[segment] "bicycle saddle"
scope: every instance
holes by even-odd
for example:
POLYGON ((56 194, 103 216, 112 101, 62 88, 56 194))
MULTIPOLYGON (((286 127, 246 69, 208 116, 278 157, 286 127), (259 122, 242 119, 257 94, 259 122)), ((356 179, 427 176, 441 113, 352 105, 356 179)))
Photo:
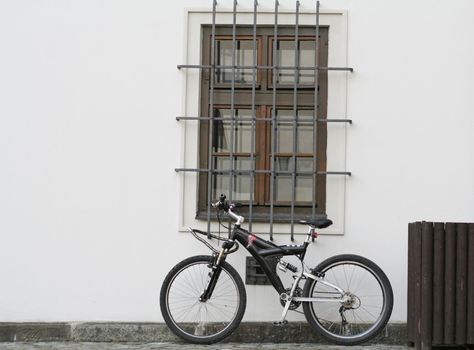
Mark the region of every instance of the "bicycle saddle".
POLYGON ((302 224, 303 224, 311 226, 317 228, 324 228, 328 227, 334 223, 330 220, 326 218, 314 218, 316 219, 300 220, 299 223, 302 224))

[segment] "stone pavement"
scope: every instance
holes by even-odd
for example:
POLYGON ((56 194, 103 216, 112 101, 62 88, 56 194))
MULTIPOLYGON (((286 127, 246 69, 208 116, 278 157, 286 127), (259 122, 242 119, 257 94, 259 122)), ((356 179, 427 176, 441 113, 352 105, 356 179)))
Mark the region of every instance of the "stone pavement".
POLYGON ((144 343, 140 344, 134 343, 98 343, 84 342, 80 343, 72 342, 51 342, 29 343, 16 342, 14 343, 0 343, 0 350, 167 350, 193 350, 197 349, 220 350, 341 350, 345 349, 352 350, 407 350, 412 348, 396 345, 379 345, 357 346, 349 347, 330 345, 323 345, 304 343, 297 344, 289 343, 220 343, 212 345, 198 345, 178 343, 144 343))

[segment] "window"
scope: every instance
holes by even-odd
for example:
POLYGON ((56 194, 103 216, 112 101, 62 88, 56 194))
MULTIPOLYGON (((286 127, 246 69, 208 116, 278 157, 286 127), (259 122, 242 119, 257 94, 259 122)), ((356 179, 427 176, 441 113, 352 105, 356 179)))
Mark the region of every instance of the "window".
MULTIPOLYGON (((326 212, 326 174, 316 175, 316 185, 313 189, 313 124, 315 101, 314 70, 278 69, 274 86, 272 69, 258 69, 256 77, 255 102, 255 122, 253 122, 252 99, 253 68, 234 68, 234 123, 231 122, 232 69, 221 66, 232 66, 232 26, 216 26, 215 63, 218 67, 213 77, 210 69, 202 70, 200 88, 200 116, 207 117, 211 109, 210 102, 211 79, 213 78, 212 131, 208 120, 199 121, 199 168, 204 169, 208 168, 209 151, 211 151, 212 167, 216 171, 212 176, 211 198, 217 198, 220 193, 231 194, 233 200, 240 202, 245 206, 239 210, 244 216, 251 200, 253 207, 253 221, 268 221, 270 202, 274 203, 273 222, 288 222, 290 218, 289 208, 292 199, 293 183, 291 172, 293 168, 293 133, 296 132, 295 219, 311 216, 313 195, 317 205, 316 212, 321 214, 326 212), (274 156, 275 179, 272 194, 270 185, 272 152, 274 156), (252 186, 249 172, 252 168, 251 160, 253 150, 256 173, 252 186), (276 93, 276 104, 273 112, 273 91, 275 87, 276 93), (295 74, 297 74, 296 100, 294 94, 295 74), (276 124, 273 130, 271 119, 275 114, 276 124), (232 176, 225 172, 231 169, 237 171, 232 176), (297 115, 297 123, 294 122, 294 108, 297 115), (211 131, 212 145, 208 144, 211 131), (233 177, 231 190, 229 176, 233 177), (251 149, 253 135, 255 144, 251 149)), ((295 66, 294 44, 294 27, 288 26, 278 28, 277 56, 275 64, 282 67, 295 66)), ((266 67, 274 65, 273 48, 275 44, 273 27, 260 25, 257 29, 257 65, 266 67)), ((299 56, 298 67, 311 67, 315 65, 315 27, 303 26, 299 28, 298 44, 299 56)), ((237 30, 235 66, 253 66, 253 44, 252 27, 239 26, 237 30)), ((327 128, 326 123, 316 123, 317 152, 316 157, 316 168, 318 172, 326 172, 326 150, 327 128)), ((199 173, 197 218, 207 219, 208 174, 203 172, 199 173)), ((318 118, 327 118, 327 71, 320 71, 318 85, 318 118)), ((211 26, 202 26, 202 64, 211 65, 211 26)), ((327 66, 328 27, 320 27, 319 60, 321 66, 327 66)))

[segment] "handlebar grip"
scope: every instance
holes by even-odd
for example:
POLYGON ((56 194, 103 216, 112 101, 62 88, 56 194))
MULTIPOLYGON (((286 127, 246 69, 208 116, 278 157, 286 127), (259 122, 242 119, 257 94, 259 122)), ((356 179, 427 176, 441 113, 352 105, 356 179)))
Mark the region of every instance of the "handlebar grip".
POLYGON ((229 205, 226 201, 226 195, 222 194, 221 194, 219 198, 219 209, 223 210, 227 212, 229 205))
POLYGON ((226 198, 227 197, 223 194, 221 194, 219 198, 219 202, 222 204, 223 204, 226 198))
POLYGON ((240 225, 244 220, 244 218, 232 212, 233 209, 237 206, 239 206, 239 202, 235 204, 226 202, 226 196, 222 193, 219 197, 219 201, 214 204, 212 204, 212 206, 219 210, 223 210, 228 213, 229 216, 233 218, 236 222, 236 225, 240 225))
POLYGON ((212 204, 213 207, 222 210, 226 210, 227 205, 228 206, 225 200, 226 198, 227 197, 223 194, 222 193, 219 197, 219 200, 215 203, 212 204))

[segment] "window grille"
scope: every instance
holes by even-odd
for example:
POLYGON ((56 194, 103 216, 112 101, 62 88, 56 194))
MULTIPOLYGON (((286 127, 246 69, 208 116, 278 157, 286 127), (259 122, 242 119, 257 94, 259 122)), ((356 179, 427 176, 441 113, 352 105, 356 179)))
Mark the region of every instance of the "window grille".
POLYGON ((208 116, 180 116, 177 120, 194 120, 208 123, 207 146, 207 167, 189 168, 176 168, 176 172, 195 172, 205 175, 207 192, 206 208, 207 232, 211 232, 211 203, 219 193, 213 193, 219 175, 226 175, 228 179, 228 199, 232 201, 234 187, 238 177, 248 177, 249 188, 248 213, 247 218, 250 231, 254 217, 254 197, 256 177, 260 175, 269 176, 269 216, 268 216, 270 239, 273 239, 276 181, 277 176, 286 176, 290 181, 289 219, 291 240, 294 240, 295 208, 297 201, 296 185, 298 176, 307 176, 312 182, 311 206, 310 216, 316 217, 317 177, 331 175, 352 175, 346 171, 318 171, 317 159, 318 151, 318 125, 336 122, 352 123, 351 119, 333 119, 319 115, 319 82, 320 72, 335 71, 352 72, 353 68, 320 66, 320 1, 315 2, 314 49, 314 65, 304 66, 300 64, 303 39, 300 35, 299 17, 300 13, 300 1, 296 1, 293 40, 293 65, 280 64, 278 46, 285 44, 283 35, 280 41, 279 34, 282 29, 278 22, 279 8, 278 0, 275 1, 273 30, 272 61, 266 64, 259 62, 257 55, 258 44, 257 27, 258 1, 254 0, 252 34, 244 38, 237 37, 237 1, 233 0, 231 35, 223 39, 216 34, 217 1, 213 0, 210 51, 210 64, 190 65, 178 65, 178 69, 197 69, 207 73, 209 78, 208 116), (257 122, 266 121, 271 124, 270 141, 270 160, 269 169, 257 169, 255 149, 257 122), (236 126, 243 121, 250 122, 250 151, 248 155, 250 167, 241 170, 235 166, 239 151, 234 149, 236 134, 236 126), (297 166, 298 160, 298 126, 305 123, 312 126, 312 153, 310 155, 312 170, 299 170, 297 166), (269 74, 271 82, 271 114, 257 117, 258 111, 256 100, 259 77, 263 74, 269 74), (282 131, 278 125, 283 119, 291 128, 292 148, 285 160, 287 170, 282 170, 277 166, 281 160, 277 160, 277 133, 282 131), (298 104, 298 89, 312 76, 314 85, 314 104, 311 119, 304 119, 298 104), (293 105, 291 110, 286 110, 287 115, 279 116, 277 100, 279 82, 285 84, 293 90, 293 105), (251 88, 250 113, 239 115, 239 108, 236 104, 236 92, 242 83, 251 88), (225 84, 230 91, 229 100, 226 104, 227 112, 223 113, 214 99, 220 84, 225 84), (226 147, 227 152, 220 164, 227 163, 228 167, 217 166, 217 158, 213 158, 213 151, 226 147), (224 143, 222 137, 218 140, 220 134, 224 133, 224 123, 228 124, 228 142, 224 143), (251 66, 246 62, 244 50, 251 50, 251 66), (216 51, 228 53, 218 56, 216 51))

